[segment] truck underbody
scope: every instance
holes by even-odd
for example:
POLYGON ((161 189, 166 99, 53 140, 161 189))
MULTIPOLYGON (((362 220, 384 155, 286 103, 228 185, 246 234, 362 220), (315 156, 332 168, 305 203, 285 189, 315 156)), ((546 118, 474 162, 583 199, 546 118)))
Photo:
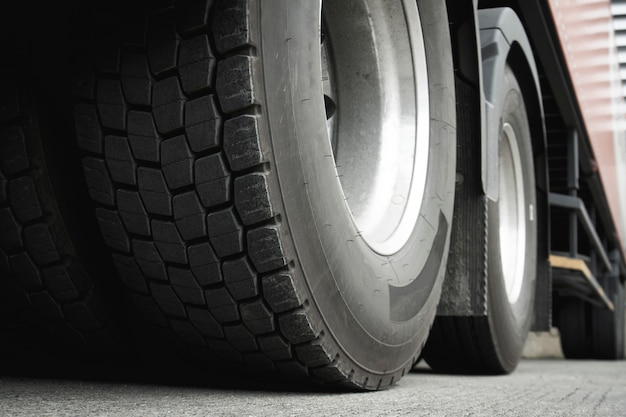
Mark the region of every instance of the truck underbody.
POLYGON ((62 2, 44 5, 17 4, 2 17, 0 115, 0 332, 6 339, 2 357, 50 357, 142 361, 165 368, 191 365, 190 372, 267 372, 355 389, 378 389, 393 385, 422 358, 438 372, 501 374, 515 370, 528 332, 559 328, 566 358, 624 359, 625 224, 623 131, 615 121, 616 98, 602 95, 613 86, 613 37, 608 1, 590 12, 601 43, 599 55, 577 53, 572 27, 577 4, 537 0, 392 0, 384 1, 202 0, 145 2, 62 2), (603 61, 586 73, 585 59, 603 61))

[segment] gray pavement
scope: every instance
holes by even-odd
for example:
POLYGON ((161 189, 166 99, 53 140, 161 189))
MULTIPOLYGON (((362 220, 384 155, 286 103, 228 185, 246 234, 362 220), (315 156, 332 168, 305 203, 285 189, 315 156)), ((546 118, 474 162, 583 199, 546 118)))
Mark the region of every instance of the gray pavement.
POLYGON ((314 416, 604 416, 626 416, 626 362, 542 360, 523 360, 516 372, 509 376, 487 377, 435 375, 423 368, 404 377, 397 385, 386 391, 369 393, 334 393, 305 391, 260 383, 247 384, 246 389, 163 385, 144 383, 108 382, 0 377, 0 416, 314 416))

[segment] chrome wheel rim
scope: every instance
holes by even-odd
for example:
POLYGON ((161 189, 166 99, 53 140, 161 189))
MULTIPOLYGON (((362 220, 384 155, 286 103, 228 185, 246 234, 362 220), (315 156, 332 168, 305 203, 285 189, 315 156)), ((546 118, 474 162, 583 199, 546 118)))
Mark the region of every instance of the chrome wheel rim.
POLYGON ((336 164, 337 173, 349 212, 359 234, 372 250, 382 255, 392 255, 403 249, 410 238, 419 217, 428 172, 429 132, 429 94, 425 50, 419 11, 414 0, 399 2, 325 0, 323 4, 322 45, 322 85, 325 97, 328 130, 336 164))
POLYGON ((524 190, 522 164, 517 137, 513 128, 509 123, 504 123, 502 129, 499 160, 499 199, 498 203, 499 217, 499 234, 502 268, 508 300, 512 305, 520 298, 524 277, 524 265, 526 242, 526 220, 524 190))

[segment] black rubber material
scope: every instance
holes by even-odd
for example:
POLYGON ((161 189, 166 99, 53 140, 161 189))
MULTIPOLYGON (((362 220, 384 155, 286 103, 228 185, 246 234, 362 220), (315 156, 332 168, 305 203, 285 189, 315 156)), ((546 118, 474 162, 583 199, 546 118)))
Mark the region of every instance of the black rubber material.
POLYGON ((562 350, 565 358, 570 359, 588 359, 617 360, 624 359, 625 355, 624 334, 625 330, 624 287, 616 276, 608 276, 599 278, 605 292, 614 305, 616 311, 612 311, 607 308, 594 305, 584 300, 574 297, 562 297, 558 299, 559 310, 558 323, 562 350))
POLYGON ((176 3, 175 7, 156 5, 150 10, 103 10, 95 24, 97 55, 91 62, 89 54, 80 57, 74 91, 80 99, 75 108, 77 139, 85 154, 82 166, 100 225, 118 271, 140 311, 152 322, 174 333, 201 356, 220 357, 266 369, 362 389, 380 389, 395 383, 416 361, 435 314, 447 254, 454 185, 455 126, 452 66, 445 5, 438 1, 417 1, 421 14, 434 24, 425 32, 431 91, 431 137, 429 169, 422 214, 410 243, 394 259, 377 255, 363 242, 344 208, 326 129, 319 59, 319 5, 306 1, 225 0, 176 3), (310 197, 324 189, 320 198, 310 197))
MULTIPOLYGON (((21 366, 33 365, 44 352, 79 359, 83 354, 116 350, 116 339, 112 317, 101 299, 102 293, 83 263, 84 259, 78 252, 102 251, 97 238, 83 239, 82 233, 90 230, 90 215, 82 209, 81 203, 89 203, 86 187, 80 177, 73 175, 70 148, 76 148, 69 135, 48 120, 43 100, 37 94, 45 89, 38 89, 39 82, 25 47, 26 41, 8 29, 12 23, 2 19, 3 25, 0 35, 0 48, 3 57, 0 61, 0 333, 2 358, 29 358, 33 361, 21 366), (63 184, 64 191, 57 187, 60 180, 63 184)), ((91 256, 87 262, 91 263, 96 258, 91 256)), ((2 360, 2 366, 11 366, 2 360)), ((63 100, 56 96, 57 103, 63 100)), ((98 268, 95 262, 91 267, 98 268)))
POLYGON ((625 329, 625 307, 624 286, 615 275, 601 279, 605 292, 614 305, 615 310, 611 311, 605 308, 601 308, 596 306, 592 306, 592 330, 594 358, 599 359, 615 360, 624 359, 625 349, 624 337, 625 329))
POLYGON ((592 306, 587 302, 579 298, 573 297, 562 297, 558 300, 559 312, 559 326, 561 346, 565 358, 570 359, 589 359, 593 357, 593 336, 591 312, 592 306))
MULTIPOLYGON (((484 214, 487 220, 486 240, 487 262, 486 268, 487 286, 487 316, 480 317, 437 316, 427 344, 424 350, 424 358, 434 371, 448 373, 495 374, 510 373, 515 369, 520 359, 527 335, 532 322, 532 311, 534 302, 537 241, 536 221, 527 220, 524 280, 520 297, 514 305, 509 302, 505 287, 500 256, 498 209, 497 202, 485 201, 484 214)), ((526 206, 536 207, 532 146, 527 116, 521 90, 513 71, 507 65, 500 85, 501 103, 501 124, 510 123, 516 134, 519 145, 524 181, 524 190, 526 206)))

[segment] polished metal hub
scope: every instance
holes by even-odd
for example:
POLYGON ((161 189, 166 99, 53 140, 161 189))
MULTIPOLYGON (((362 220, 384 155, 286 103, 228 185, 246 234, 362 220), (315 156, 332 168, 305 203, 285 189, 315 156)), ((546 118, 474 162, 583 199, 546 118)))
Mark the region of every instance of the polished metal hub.
POLYGON ((517 137, 513 128, 510 123, 503 123, 502 134, 500 143, 499 170, 499 197, 498 204, 500 225, 499 232, 502 267, 506 290, 509 302, 513 304, 520 298, 524 276, 525 253, 526 243, 526 221, 523 174, 522 165, 517 137))
POLYGON ((419 12, 415 0, 395 1, 365 0, 356 1, 324 0, 323 5, 322 44, 323 88, 325 97, 328 131, 341 184, 352 219, 361 236, 372 249, 382 255, 394 255, 406 245, 414 229, 419 216, 427 178, 430 128, 428 78, 424 43, 419 12))

